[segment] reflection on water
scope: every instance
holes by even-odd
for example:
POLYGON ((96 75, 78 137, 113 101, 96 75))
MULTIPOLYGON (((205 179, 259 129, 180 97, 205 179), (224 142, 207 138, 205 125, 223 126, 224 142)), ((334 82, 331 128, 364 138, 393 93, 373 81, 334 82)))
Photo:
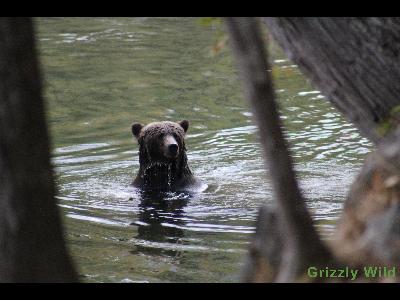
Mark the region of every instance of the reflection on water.
MULTIPOLYGON (((250 109, 244 101, 228 47, 215 57, 209 52, 215 42, 217 28, 202 26, 193 18, 37 18, 38 37, 45 78, 45 91, 49 106, 48 114, 53 143, 53 161, 56 171, 59 203, 64 212, 68 243, 83 280, 93 282, 237 282, 259 206, 274 201, 264 167, 255 127, 252 122, 250 109), (205 192, 192 195, 176 194, 158 195, 143 195, 130 185, 139 167, 137 145, 130 132, 132 122, 146 123, 162 120, 178 121, 187 118, 191 123, 186 140, 190 167, 198 177, 210 186, 205 192)), ((272 54, 273 71, 281 113, 302 189, 321 233, 328 239, 341 209, 346 192, 371 145, 329 105, 320 92, 312 88, 296 67, 279 52, 272 54)))
POLYGON ((175 244, 180 242, 184 236, 185 214, 183 209, 189 201, 190 195, 184 194, 167 193, 145 192, 141 192, 140 195, 141 198, 139 206, 140 209, 138 221, 130 224, 138 226, 136 240, 138 242, 137 247, 132 253, 164 254, 175 256, 181 251, 165 249, 162 247, 163 243, 175 244), (153 244, 161 245, 161 247, 148 247, 148 245, 155 245, 153 244), (146 245, 141 248, 140 242, 146 245))

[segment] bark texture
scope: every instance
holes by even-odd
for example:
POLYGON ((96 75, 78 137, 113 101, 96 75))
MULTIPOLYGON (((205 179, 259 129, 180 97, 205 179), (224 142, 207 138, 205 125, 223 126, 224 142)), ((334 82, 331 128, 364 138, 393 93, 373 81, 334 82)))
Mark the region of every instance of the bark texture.
POLYGON ((400 183, 399 152, 400 129, 397 129, 382 141, 376 150, 368 156, 358 176, 352 185, 334 236, 333 245, 336 253, 345 263, 359 266, 366 265, 398 265, 400 261, 400 183))
POLYGON ((37 55, 35 48, 33 27, 32 20, 28 18, 0 18, 0 282, 69 282, 78 280, 75 273, 65 247, 60 217, 54 198, 55 189, 50 161, 49 140, 45 119, 44 105, 41 93, 41 82, 39 74, 37 55))
MULTIPOLYGON (((259 29, 257 20, 253 18, 227 18, 226 22, 233 50, 244 86, 245 97, 251 105, 259 131, 260 140, 277 202, 277 217, 281 222, 284 235, 283 246, 284 252, 280 261, 279 273, 276 279, 278 281, 293 281, 303 274, 306 268, 311 265, 329 264, 333 257, 320 239, 313 226, 313 222, 307 210, 303 196, 300 192, 292 165, 292 160, 282 131, 270 72, 270 68, 259 29)), ((261 234, 267 233, 262 230, 261 234)))
POLYGON ((282 225, 279 218, 276 207, 262 206, 259 211, 259 212, 256 224, 256 232, 252 238, 251 242, 242 273, 241 279, 245 282, 273 282, 277 278, 282 261, 282 254, 284 238, 284 233, 282 229, 282 225))
POLYGON ((400 87, 398 83, 400 78, 400 18, 264 18, 263 20, 275 38, 280 44, 290 59, 294 61, 310 80, 347 119, 358 127, 363 134, 377 145, 377 150, 370 154, 351 188, 335 233, 332 250, 342 263, 359 267, 371 265, 397 265, 400 261, 400 225, 399 221, 400 211, 400 136, 399 121, 400 87), (382 125, 387 129, 382 132, 382 125))
POLYGON ((400 104, 400 18, 378 18, 372 17, 368 18, 298 17, 275 17, 262 19, 274 37, 282 47, 290 59, 297 64, 302 71, 311 81, 348 120, 357 126, 363 134, 372 141, 376 143, 380 141, 382 136, 377 129, 380 123, 385 121, 390 116, 391 110, 400 104))

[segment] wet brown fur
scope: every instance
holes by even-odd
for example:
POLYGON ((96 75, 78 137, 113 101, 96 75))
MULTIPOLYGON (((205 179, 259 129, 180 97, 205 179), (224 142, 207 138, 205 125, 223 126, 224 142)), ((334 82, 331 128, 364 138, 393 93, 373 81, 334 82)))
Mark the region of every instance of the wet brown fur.
POLYGON ((133 182, 134 186, 144 189, 151 190, 178 191, 183 190, 188 186, 195 183, 197 180, 193 175, 188 165, 185 141, 185 131, 189 125, 188 121, 183 121, 179 123, 167 121, 161 122, 154 122, 140 128, 139 124, 134 124, 132 130, 138 141, 139 145, 139 156, 140 168, 137 176, 133 182), (168 135, 173 136, 177 142, 179 147, 179 153, 176 159, 172 160, 166 157, 161 149, 163 138, 168 135))

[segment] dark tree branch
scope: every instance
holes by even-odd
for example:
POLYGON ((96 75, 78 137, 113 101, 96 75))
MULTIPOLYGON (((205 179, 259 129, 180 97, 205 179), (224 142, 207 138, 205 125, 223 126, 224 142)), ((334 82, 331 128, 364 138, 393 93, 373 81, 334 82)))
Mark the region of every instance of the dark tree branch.
POLYGON ((278 214, 281 219, 283 228, 282 232, 285 236, 285 246, 278 281, 292 281, 302 274, 308 266, 313 265, 326 264, 332 260, 332 256, 320 239, 314 228, 313 223, 299 189, 292 166, 292 161, 282 131, 270 73, 270 69, 257 21, 253 18, 227 18, 226 22, 233 50, 244 86, 245 97, 251 105, 259 130, 259 134, 265 157, 278 205, 278 214))
POLYGON ((375 143, 379 142, 382 136, 377 130, 378 125, 390 116, 391 110, 400 104, 400 39, 400 18, 335 18, 331 17, 307 18, 281 17, 283 18, 263 18, 266 25, 291 60, 297 64, 304 74, 308 76, 312 82, 345 117, 360 129, 365 136, 375 143))
POLYGON ((41 93, 41 84, 35 47, 32 21, 28 18, 0 18, 0 282, 68 282, 77 280, 65 247, 60 217, 55 201, 53 176, 50 162, 49 139, 46 126, 44 105, 41 93))
POLYGON ((400 194, 400 132, 398 108, 400 104, 400 87, 398 83, 400 78, 400 18, 263 18, 268 28, 287 54, 312 81, 336 108, 342 112, 364 135, 377 144, 377 149, 368 156, 360 172, 352 185, 341 216, 338 223, 332 245, 335 256, 347 265, 363 266, 368 265, 395 265, 400 261, 399 254, 400 236, 398 219, 400 214, 399 204, 400 194), (380 125, 384 125, 388 130, 383 133, 380 125))

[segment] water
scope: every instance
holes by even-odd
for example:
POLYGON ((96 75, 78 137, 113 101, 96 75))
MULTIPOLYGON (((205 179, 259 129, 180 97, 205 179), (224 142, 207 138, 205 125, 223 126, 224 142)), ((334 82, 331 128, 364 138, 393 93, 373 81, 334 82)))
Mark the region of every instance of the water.
MULTIPOLYGON (((195 18, 42 18, 36 20, 51 134, 59 204, 63 213, 68 245, 83 281, 92 282, 237 282, 259 206, 274 201, 267 173, 264 169, 255 127, 252 122, 250 109, 243 99, 229 48, 224 48, 216 55, 210 51, 220 37, 220 27, 202 26, 195 18), (138 146, 130 131, 133 122, 147 123, 162 120, 179 121, 187 118, 191 123, 186 140, 189 164, 196 175, 210 185, 206 191, 198 195, 167 194, 163 202, 139 194, 130 184, 138 169, 138 146)), ((347 190, 371 146, 364 138, 331 107, 320 93, 312 88, 296 67, 274 46, 272 50, 273 70, 282 116, 301 186, 321 235, 328 238, 340 213, 347 190)))

